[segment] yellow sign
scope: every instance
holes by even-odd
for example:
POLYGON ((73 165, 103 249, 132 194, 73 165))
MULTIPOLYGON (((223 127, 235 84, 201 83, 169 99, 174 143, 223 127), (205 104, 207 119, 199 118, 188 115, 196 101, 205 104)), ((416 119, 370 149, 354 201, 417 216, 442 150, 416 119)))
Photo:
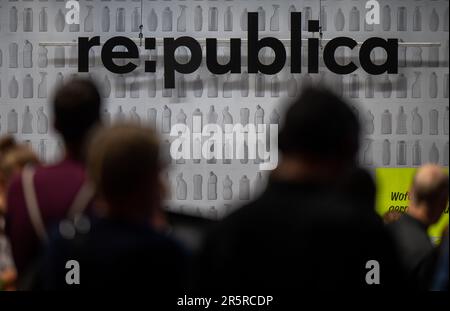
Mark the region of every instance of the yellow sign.
MULTIPOLYGON (((376 171, 376 178, 377 192, 376 209, 381 216, 390 211, 406 212, 409 202, 409 191, 416 169, 417 168, 378 168, 376 171)), ((443 229, 447 226, 449 222, 448 205, 440 219, 439 222, 429 228, 429 235, 435 240, 441 239, 443 229)), ((446 170, 448 174, 448 169, 446 169, 446 170)))

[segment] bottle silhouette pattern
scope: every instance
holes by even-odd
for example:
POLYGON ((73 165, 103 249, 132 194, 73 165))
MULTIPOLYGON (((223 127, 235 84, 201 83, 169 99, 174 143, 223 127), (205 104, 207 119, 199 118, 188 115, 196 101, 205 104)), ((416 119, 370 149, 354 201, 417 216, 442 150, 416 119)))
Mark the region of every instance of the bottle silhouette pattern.
POLYGON ((14 134, 18 133, 18 114, 15 109, 12 109, 8 112, 7 117, 7 133, 10 134, 14 134))
POLYGON ((229 175, 226 175, 224 180, 223 181, 223 189, 222 193, 224 201, 225 200, 232 200, 233 196, 233 191, 232 189, 233 183, 229 175))
POLYGON ((25 134, 33 134, 32 125, 33 116, 30 110, 29 106, 26 106, 22 118, 23 116, 22 123, 22 133, 25 134))
POLYGON ((388 139, 384 139, 383 141, 382 148, 382 162, 383 166, 389 166, 391 163, 391 144, 389 140, 388 139))
POLYGON ((110 11, 109 7, 105 6, 104 6, 102 10, 102 12, 101 27, 103 32, 109 32, 111 23, 110 11))
POLYGON ((412 112, 412 134, 415 135, 421 135, 423 132, 423 119, 421 115, 420 115, 418 111, 418 107, 416 107, 412 112))
POLYGON ((9 44, 9 50, 8 48, 9 56, 9 68, 18 68, 18 44, 15 42, 13 42, 9 44))
POLYGON ((34 83, 33 79, 30 74, 26 74, 23 80, 23 98, 33 98, 34 96, 34 83))
POLYGON ((412 151, 412 164, 415 166, 420 166, 422 163, 422 148, 419 140, 416 140, 414 143, 412 151))
POLYGON ((23 18, 23 31, 26 32, 33 32, 33 12, 32 8, 26 8, 24 9, 23 18))
POLYGON ((438 135, 439 129, 438 131, 439 125, 439 112, 435 109, 431 109, 429 112, 429 127, 430 125, 429 134, 432 135, 438 135))
POLYGON ((176 196, 177 200, 186 200, 187 198, 187 184, 185 180, 183 178, 183 173, 179 173, 176 178, 177 185, 176 188, 176 196))
POLYGON ((406 123, 407 119, 407 116, 404 111, 404 107, 402 106, 400 106, 399 111, 397 115, 397 121, 396 134, 400 135, 404 135, 407 134, 407 127, 406 123))
POLYGON ((47 7, 42 7, 39 14, 39 32, 47 32, 48 30, 48 20, 47 7))

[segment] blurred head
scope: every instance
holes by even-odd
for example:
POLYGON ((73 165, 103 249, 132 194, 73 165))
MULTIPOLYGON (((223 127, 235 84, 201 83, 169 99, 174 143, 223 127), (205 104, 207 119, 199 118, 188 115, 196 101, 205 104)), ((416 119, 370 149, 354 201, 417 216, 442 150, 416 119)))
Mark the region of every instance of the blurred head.
POLYGON ((36 165, 40 162, 37 156, 27 145, 17 145, 10 149, 2 158, 0 162, 1 181, 3 185, 7 185, 13 175, 19 172, 27 165, 36 165))
POLYGON ((100 121, 101 97, 96 86, 92 81, 85 79, 74 79, 65 84, 56 91, 53 102, 54 124, 56 130, 60 133, 64 140, 67 149, 73 156, 77 157, 81 155, 86 139, 91 131, 100 121))
POLYGON ((373 178, 371 174, 366 170, 358 167, 348 172, 350 173, 344 177, 339 184, 341 191, 352 201, 356 202, 358 207, 362 209, 366 209, 373 212, 375 208, 376 186, 373 178))
POLYGON ((408 214, 427 225, 431 225, 437 222, 442 214, 448 203, 449 189, 448 191, 449 181, 448 175, 444 172, 442 167, 434 164, 427 164, 418 169, 414 177, 411 189, 411 201, 408 210, 408 214))
POLYGON ((116 218, 142 221, 147 220, 160 210, 165 193, 163 184, 160 178, 160 173, 162 169, 160 161, 160 150, 157 135, 150 129, 141 127, 137 125, 129 125, 124 124, 102 129, 93 137, 88 154, 88 173, 96 188, 99 200, 105 204, 108 216, 116 218))
POLYGON ((332 176, 354 165, 359 146, 360 125, 352 108, 343 100, 328 90, 320 88, 307 88, 302 93, 292 104, 286 114, 284 124, 279 135, 279 147, 284 160, 296 161, 313 170, 327 172, 332 176))

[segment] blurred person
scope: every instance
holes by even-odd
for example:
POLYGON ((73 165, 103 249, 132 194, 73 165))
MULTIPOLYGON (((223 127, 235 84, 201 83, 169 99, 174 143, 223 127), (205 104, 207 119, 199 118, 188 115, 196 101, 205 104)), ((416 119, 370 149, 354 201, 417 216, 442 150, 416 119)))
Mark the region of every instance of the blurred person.
POLYGON ((271 174, 268 186, 264 193, 253 202, 244 206, 216 226, 206 237, 196 262, 193 284, 193 292, 217 294, 243 292, 282 294, 287 292, 316 289, 389 288, 400 285, 402 279, 392 242, 380 219, 374 212, 374 185, 364 172, 357 172, 357 155, 360 143, 360 126, 356 115, 347 103, 327 90, 308 87, 286 112, 284 125, 279 135, 279 148, 281 152, 281 160, 278 166, 271 174), (367 262, 376 259, 381 268, 381 279, 379 285, 370 285, 366 282, 367 262), (350 189, 362 177, 367 187, 356 184, 363 191, 352 196, 350 189))
POLYGON ((161 229, 162 204, 166 192, 161 174, 163 166, 160 160, 160 149, 157 137, 153 131, 136 125, 117 125, 111 128, 100 131, 94 138, 89 150, 88 173, 96 190, 96 203, 102 206, 104 213, 102 217, 92 219, 89 232, 78 233, 77 236, 68 239, 61 235, 56 235, 50 244, 45 267, 45 283, 47 289, 88 289, 92 290, 121 288, 145 290, 152 296, 152 301, 159 295, 180 294, 185 280, 186 256, 184 249, 161 229), (65 265, 68 260, 78 260, 82 276, 79 286, 68 286, 65 282, 66 269, 65 265))
POLYGON ((387 211, 383 216, 383 221, 386 225, 394 223, 400 219, 402 217, 403 213, 399 211, 387 211))
POLYGON ((20 174, 21 170, 27 165, 37 165, 39 162, 38 158, 34 152, 25 144, 18 144, 12 136, 5 136, 0 141, 0 290, 11 290, 15 288, 15 284, 17 277, 16 271, 9 241, 4 232, 4 217, 6 210, 5 201, 6 203, 6 189, 7 189, 11 179, 16 174, 20 174))
POLYGON ((437 291, 448 291, 449 285, 449 238, 448 225, 443 235, 443 238, 441 242, 438 259, 433 277, 432 290, 437 291))
MULTIPOLYGON (((21 176, 16 176, 12 181, 8 191, 7 204, 6 231, 11 241, 12 249, 19 276, 25 278, 32 277, 39 261, 39 256, 42 244, 47 240, 47 230, 64 218, 74 202, 85 187, 81 187, 85 184, 85 145, 90 133, 100 123, 101 98, 97 87, 89 80, 75 79, 68 82, 57 89, 52 102, 53 121, 54 129, 59 133, 63 140, 65 148, 64 158, 57 164, 46 166, 40 166, 33 169, 25 169, 21 176)), ((23 282, 29 284, 32 280, 27 280, 23 282)))
POLYGON ((442 167, 434 164, 426 164, 417 170, 413 180, 410 192, 411 199, 406 213, 396 222, 388 226, 394 236, 400 258, 406 270, 408 279, 419 289, 429 289, 433 272, 434 271, 438 252, 431 241, 427 231, 429 227, 437 222, 440 218, 448 203, 448 188, 449 184, 448 175, 444 172, 442 167))

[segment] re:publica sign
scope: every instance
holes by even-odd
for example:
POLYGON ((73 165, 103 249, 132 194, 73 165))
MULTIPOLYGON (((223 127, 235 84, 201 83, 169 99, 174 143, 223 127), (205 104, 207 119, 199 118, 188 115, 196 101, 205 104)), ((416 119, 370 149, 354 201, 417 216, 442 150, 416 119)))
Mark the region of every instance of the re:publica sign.
MULTIPOLYGON (((248 13, 248 73, 261 73, 273 76, 282 70, 286 62, 286 51, 282 41, 272 37, 258 38, 258 13, 248 13), (275 57, 271 64, 263 64, 259 61, 258 54, 263 47, 271 48, 274 52, 275 57)), ((186 74, 193 73, 200 67, 202 59, 202 50, 199 42, 192 37, 185 36, 177 38, 164 38, 164 88, 175 88, 175 72, 186 74), (189 48, 191 56, 187 63, 179 63, 175 58, 175 51, 182 46, 189 48)), ((371 37, 360 46, 359 56, 361 67, 368 73, 372 75, 379 75, 385 72, 393 74, 398 73, 398 39, 384 39, 377 37, 371 37), (373 64, 370 55, 374 48, 383 48, 387 53, 386 61, 382 64, 373 64)), ((139 49, 131 39, 121 36, 109 38, 104 44, 101 51, 101 56, 104 66, 110 71, 117 74, 126 74, 135 70, 138 66, 131 62, 121 66, 114 63, 114 59, 139 59, 139 49), (113 51, 116 46, 125 46, 126 51, 113 51)), ((241 73, 241 38, 230 38, 230 58, 228 63, 220 65, 217 59, 217 39, 209 37, 206 41, 206 61, 208 70, 214 74, 220 75, 228 73, 241 73)), ((323 59, 326 66, 331 72, 342 75, 349 74, 358 69, 354 62, 343 65, 337 63, 335 57, 336 48, 345 47, 352 49, 357 46, 357 42, 350 37, 338 37, 329 41, 323 49, 323 59)), ((302 42, 301 33, 302 17, 301 12, 291 12, 291 73, 302 73, 302 42)), ((78 41, 78 72, 89 72, 89 50, 94 46, 100 46, 100 36, 90 37, 80 37, 78 41)), ((308 38, 308 73, 319 73, 319 38, 308 38)), ((309 20, 308 25, 308 32, 319 32, 319 20, 309 20)), ((156 72, 156 61, 148 59, 145 63, 145 72, 156 72)), ((152 50, 156 47, 156 38, 145 38, 145 49, 152 50)))

